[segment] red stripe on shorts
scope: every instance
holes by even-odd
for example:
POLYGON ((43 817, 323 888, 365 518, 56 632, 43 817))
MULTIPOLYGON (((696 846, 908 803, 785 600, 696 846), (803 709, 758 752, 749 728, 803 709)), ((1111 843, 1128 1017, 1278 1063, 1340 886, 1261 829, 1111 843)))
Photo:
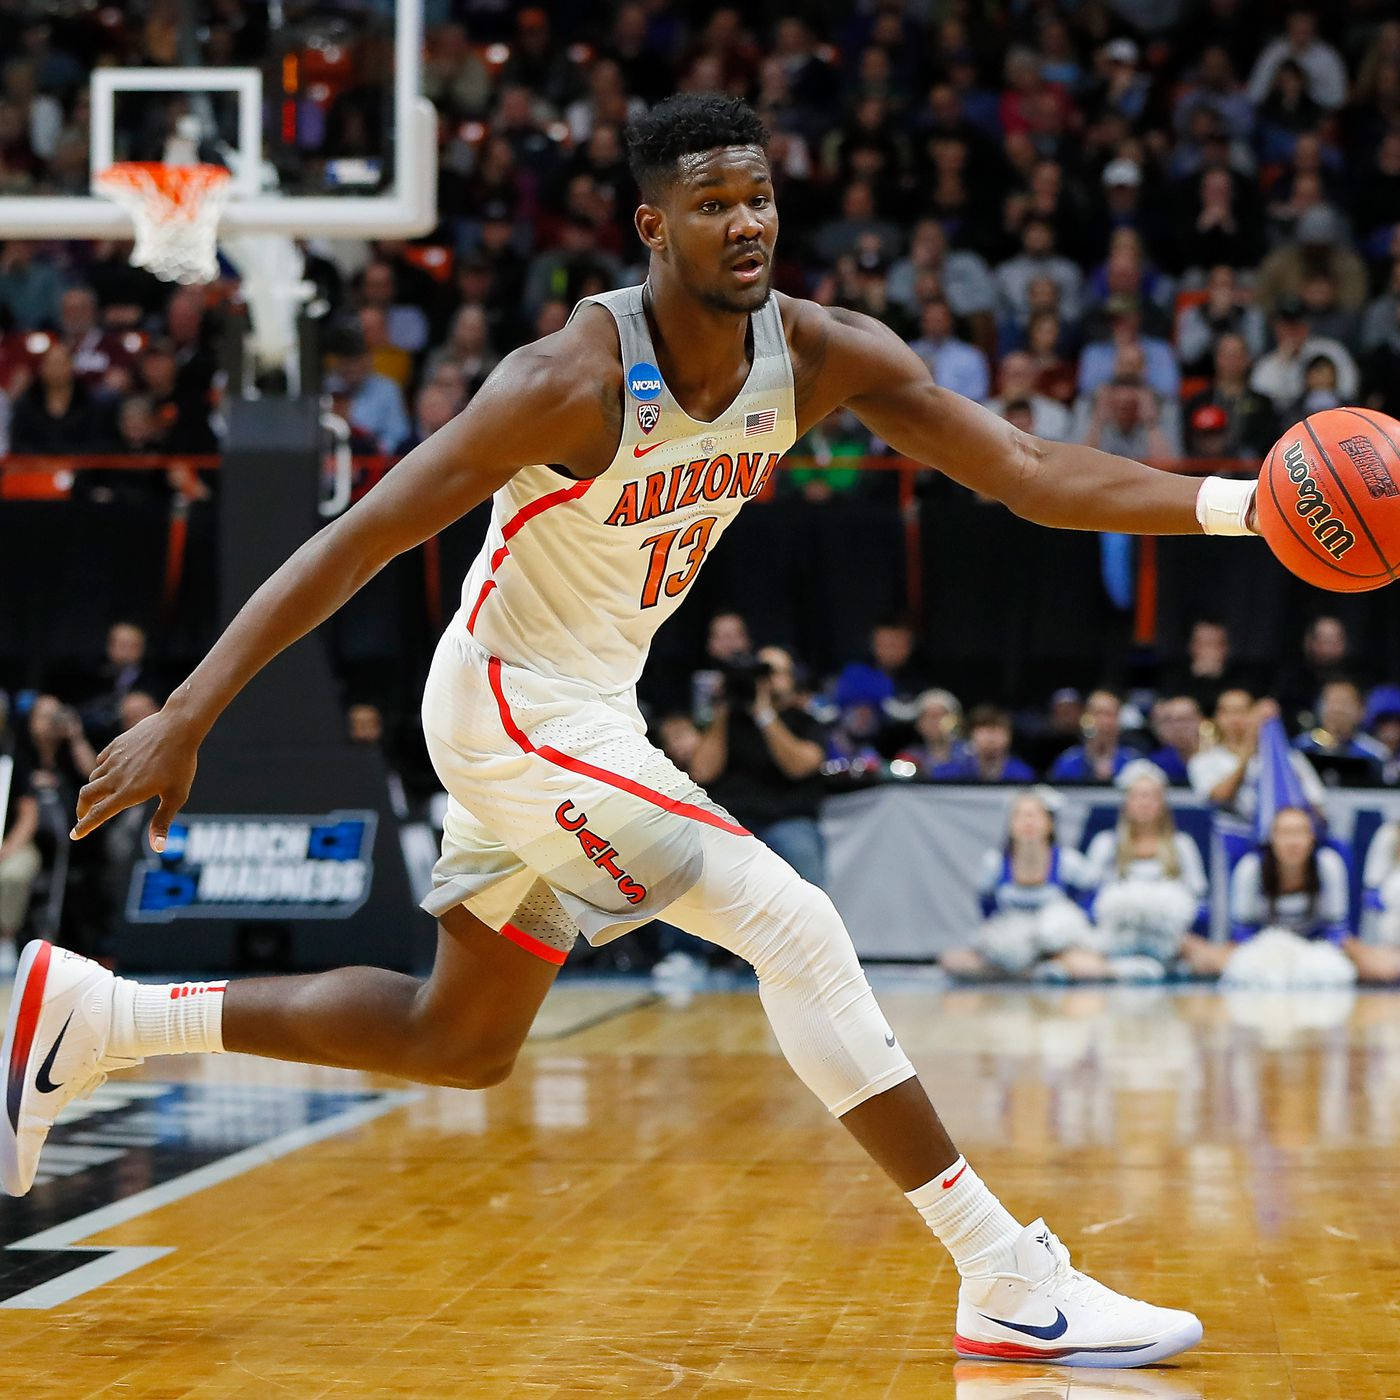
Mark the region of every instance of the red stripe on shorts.
POLYGON ((488 661, 489 678, 503 727, 508 736, 523 752, 538 756, 564 769, 606 784, 673 813, 740 836, 751 836, 748 830, 710 810, 672 798, 622 775, 603 769, 550 747, 537 748, 516 723, 511 713, 502 688, 500 659, 493 656, 488 661))
POLYGON ((500 929, 500 935, 511 941, 524 950, 554 965, 562 965, 566 960, 568 952, 543 943, 511 923, 507 923, 500 929))

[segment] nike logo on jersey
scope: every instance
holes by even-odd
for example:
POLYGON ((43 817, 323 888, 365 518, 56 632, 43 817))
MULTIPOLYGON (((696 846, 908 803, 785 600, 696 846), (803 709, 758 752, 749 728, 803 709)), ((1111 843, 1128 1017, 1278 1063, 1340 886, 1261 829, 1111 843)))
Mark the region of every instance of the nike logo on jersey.
POLYGON ((640 444, 634 445, 634 458, 640 458, 662 446, 666 445, 670 440, 662 440, 657 442, 645 445, 640 444))
POLYGON ((53 1043, 36 1076, 35 1085, 40 1093, 47 1094, 54 1092, 63 1086, 53 1082, 50 1076, 56 1057, 71 1022, 73 1012, 69 1016, 59 1034, 53 1043))
POLYGON ((983 1313, 984 1318, 1001 1326, 1041 1340, 1052 1341, 1062 1336, 1067 1331, 1068 1321, 1062 1311, 1056 1308, 1056 1321, 1048 1325, 1038 1326, 1017 1323, 994 1318, 983 1313))

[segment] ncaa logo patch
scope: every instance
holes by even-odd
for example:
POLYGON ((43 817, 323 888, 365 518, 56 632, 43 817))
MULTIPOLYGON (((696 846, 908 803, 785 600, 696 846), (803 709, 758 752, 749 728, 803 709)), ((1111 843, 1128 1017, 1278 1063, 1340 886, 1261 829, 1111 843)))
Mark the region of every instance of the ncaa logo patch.
POLYGON ((658 368, 648 362, 638 362, 627 371, 626 381, 629 392, 639 400, 648 401, 658 398, 664 385, 658 368))
POLYGON ((650 434, 659 421, 660 413, 659 405, 653 403, 644 403, 637 406, 637 420, 643 434, 650 434))

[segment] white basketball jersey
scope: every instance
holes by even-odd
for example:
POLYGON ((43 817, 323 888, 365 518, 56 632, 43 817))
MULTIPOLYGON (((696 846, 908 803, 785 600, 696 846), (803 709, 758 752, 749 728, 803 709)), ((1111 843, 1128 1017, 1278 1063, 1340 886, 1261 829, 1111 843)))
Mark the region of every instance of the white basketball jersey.
POLYGON ((575 482, 542 464, 524 468, 495 494, 487 538, 464 583, 461 612, 452 626, 465 626, 481 646, 507 663, 558 678, 584 682, 603 694, 629 689, 640 677, 654 632, 682 601, 710 551, 740 508, 766 486, 780 456, 794 444, 796 429, 791 363, 777 302, 773 296, 750 317, 754 357, 748 379, 730 406, 711 423, 693 419, 681 408, 661 378, 643 305, 643 287, 634 286, 586 299, 606 308, 617 322, 624 371, 622 436, 613 461, 599 477, 575 482))

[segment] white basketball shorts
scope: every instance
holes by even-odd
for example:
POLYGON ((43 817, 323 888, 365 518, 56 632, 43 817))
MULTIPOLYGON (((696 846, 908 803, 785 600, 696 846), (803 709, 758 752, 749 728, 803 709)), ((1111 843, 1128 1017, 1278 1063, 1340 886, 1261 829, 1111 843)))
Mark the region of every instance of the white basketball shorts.
POLYGON ((701 836, 718 831, 743 838, 750 835, 649 741, 632 691, 602 696, 586 687, 509 665, 483 651, 456 618, 439 642, 426 686, 421 714, 429 755, 449 797, 441 855, 433 870, 433 890, 422 906, 436 916, 461 903, 483 922, 550 960, 564 961, 511 921, 518 910, 539 908, 541 880, 591 943, 601 944, 659 915, 697 882, 705 863, 701 836))

